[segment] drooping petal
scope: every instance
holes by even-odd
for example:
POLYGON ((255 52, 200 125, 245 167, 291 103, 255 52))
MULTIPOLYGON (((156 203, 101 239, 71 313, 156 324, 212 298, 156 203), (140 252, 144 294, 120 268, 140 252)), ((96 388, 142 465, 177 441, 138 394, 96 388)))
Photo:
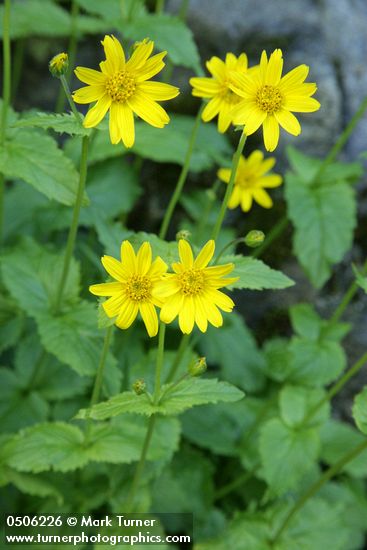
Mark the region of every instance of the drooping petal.
POLYGON ((229 127, 232 121, 231 110, 232 112, 232 106, 226 101, 222 101, 221 107, 219 111, 218 122, 218 129, 220 133, 225 133, 229 127))
POLYGON ((253 197, 256 202, 261 206, 265 208, 270 208, 273 206, 273 202, 271 198, 267 192, 263 189, 259 188, 260 189, 254 189, 253 192, 253 197))
POLYGON ((138 313, 139 307, 135 302, 131 301, 126 301, 115 323, 119 328, 124 329, 129 328, 135 319, 138 313))
POLYGON ((113 102, 110 107, 109 124, 109 129, 110 139, 112 144, 118 144, 122 139, 121 135, 120 126, 120 114, 119 105, 117 102, 113 102))
POLYGON ((92 285, 89 287, 89 291, 93 294, 97 296, 111 296, 117 293, 121 293, 123 286, 120 282, 112 282, 108 283, 103 283, 92 285))
POLYGON ((135 128, 133 112, 131 108, 125 103, 119 104, 119 116, 121 137, 125 147, 129 148, 133 146, 135 141, 135 128))
POLYGON ((163 304, 160 314, 160 318, 163 322, 168 324, 172 322, 176 318, 180 311, 184 300, 184 296, 180 293, 176 293, 163 304))
POLYGON ((191 247, 189 243, 185 240, 184 239, 180 239, 178 245, 180 259, 182 263, 185 267, 187 269, 191 269, 193 266, 194 259, 191 247))
POLYGON ((211 260, 214 254, 215 250, 215 241, 213 240, 209 240, 204 246, 201 250, 193 264, 194 269, 201 269, 206 267, 211 260))
POLYGON ((209 323, 218 328, 218 327, 222 326, 223 322, 223 319, 221 314, 217 307, 208 299, 204 299, 205 308, 206 312, 209 323))
POLYGON ((265 119, 263 123, 263 132, 265 148, 270 152, 274 150, 277 146, 279 139, 279 125, 277 121, 273 115, 268 115, 265 119))
POLYGON ((229 209, 233 209, 237 207, 240 203, 241 199, 241 189, 239 185, 235 185, 235 186, 228 202, 228 207, 229 209))
POLYGON ((221 309, 226 312, 231 312, 233 308, 235 305, 232 299, 228 296, 219 290, 214 289, 209 291, 208 290, 208 295, 213 302, 214 303, 221 309))
POLYGON ((97 126, 99 124, 106 114, 111 105, 111 98, 106 94, 99 99, 95 106, 90 109, 87 114, 83 122, 84 127, 89 128, 97 126))
POLYGON ((127 101, 128 106, 141 118, 148 123, 155 127, 159 128, 163 128, 169 121, 169 117, 165 110, 157 103, 151 99, 145 94, 140 91, 136 91, 127 101))
POLYGON ((252 112, 252 113, 250 117, 244 122, 245 126, 245 131, 247 135, 250 135, 257 131, 261 124, 265 123, 267 117, 267 113, 258 109, 257 109, 252 112))
POLYGON ((158 329, 158 319, 157 315, 156 310, 153 304, 147 302, 140 304, 139 308, 141 315, 149 336, 152 337, 156 336, 158 329))
POLYGON ((153 81, 146 81, 138 84, 138 89, 147 95, 152 99, 156 101, 160 101, 169 100, 175 98, 179 93, 179 89, 176 87, 169 84, 153 81))
POLYGON ((85 104, 91 103, 96 101, 100 98, 106 94, 106 90, 104 85, 89 85, 91 86, 86 86, 74 91, 72 95, 73 99, 76 103, 85 104))
POLYGON ((251 191, 247 189, 243 189, 241 195, 241 207, 244 212, 248 212, 251 208, 252 204, 252 193, 251 191))
POLYGON ((197 325, 200 331, 204 333, 207 331, 208 322, 206 313, 205 306, 199 295, 197 296, 196 296, 194 300, 195 308, 195 322, 197 325))
POLYGON ((183 304, 179 313, 179 324, 181 331, 185 334, 190 334, 193 329, 195 321, 195 312, 194 301, 192 296, 186 296, 184 299, 183 304))
POLYGON ((282 109, 274 113, 274 115, 279 124, 288 132, 293 135, 298 136, 301 132, 301 127, 297 119, 289 110, 282 109))
POLYGON ((204 122, 208 122, 214 118, 218 113, 220 110, 221 106, 223 102, 222 98, 220 96, 216 96, 208 102, 204 109, 202 113, 202 119, 204 122))

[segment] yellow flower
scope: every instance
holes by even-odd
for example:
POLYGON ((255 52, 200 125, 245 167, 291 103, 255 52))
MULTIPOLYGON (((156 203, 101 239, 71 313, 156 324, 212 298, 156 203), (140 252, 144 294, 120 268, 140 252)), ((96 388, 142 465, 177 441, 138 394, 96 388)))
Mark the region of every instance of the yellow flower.
POLYGON ((158 284, 157 294, 164 302, 160 315, 161 320, 166 323, 170 323, 179 315, 179 327, 183 333, 188 334, 192 332, 195 323, 203 333, 207 330, 208 322, 216 327, 220 327, 224 323, 219 308, 226 312, 232 311, 234 304, 232 300, 218 289, 234 282, 238 278, 223 278, 234 269, 234 265, 230 264, 207 267, 214 254, 215 244, 213 240, 208 241, 195 260, 190 244, 184 240, 179 240, 179 255, 181 261, 172 265, 174 273, 165 275, 162 282, 158 284))
POLYGON ((152 256, 151 245, 147 242, 143 242, 136 256, 130 241, 124 241, 121 246, 121 261, 109 256, 103 256, 101 261, 105 269, 117 281, 93 285, 89 287, 90 292, 97 296, 111 296, 108 300, 102 303, 104 310, 109 318, 116 318, 115 323, 121 329, 128 329, 136 318, 139 311, 150 337, 157 335, 158 329, 158 320, 155 306, 161 307, 162 302, 156 295, 157 284, 167 270, 167 264, 158 256, 152 263, 152 256))
POLYGON ((126 62, 124 51, 119 41, 113 36, 106 35, 102 42, 107 60, 100 62, 100 71, 82 67, 76 67, 75 73, 79 80, 89 85, 74 92, 73 96, 74 102, 86 104, 97 101, 96 105, 89 110, 84 120, 84 126, 88 128, 97 126, 109 110, 110 114, 109 123, 110 138, 112 143, 116 144, 122 141, 126 147, 132 147, 135 140, 134 113, 148 123, 157 128, 163 128, 170 120, 166 112, 157 102, 171 99, 177 96, 179 92, 178 88, 164 83, 148 80, 162 70, 165 64, 163 59, 167 52, 162 52, 151 57, 154 45, 152 41, 146 39, 136 45, 132 56, 126 62))
MULTIPOLYGON (((234 188, 228 203, 228 208, 233 209, 240 205, 243 212, 248 212, 251 208, 253 200, 261 206, 265 208, 271 208, 274 203, 264 188, 272 188, 280 186, 282 182, 282 177, 277 174, 267 174, 275 164, 275 157, 270 157, 264 160, 264 156, 261 151, 257 150, 250 154, 248 158, 241 156, 236 175, 234 188)), ((222 168, 218 170, 218 178, 228 184, 230 179, 231 169, 222 168)))
POLYGON ((305 65, 300 65, 282 77, 283 61, 281 49, 276 49, 271 55, 268 62, 266 51, 262 52, 260 64, 257 69, 252 71, 245 75, 233 74, 232 79, 231 89, 244 98, 234 109, 232 114, 234 123, 240 125, 245 125, 245 131, 247 135, 252 135, 262 124, 265 147, 269 151, 273 151, 277 146, 279 139, 279 125, 292 135, 300 135, 301 127, 297 119, 291 112, 314 112, 320 108, 320 103, 315 99, 310 97, 317 91, 316 83, 304 83, 309 71, 309 67, 305 65))
POLYGON ((240 96, 233 92, 230 88, 231 77, 234 71, 240 74, 246 74, 248 63, 246 54, 242 54, 237 58, 233 53, 228 53, 224 62, 215 56, 206 62, 207 70, 212 74, 213 78, 201 77, 195 77, 190 79, 190 83, 193 87, 192 95, 198 97, 206 98, 210 99, 202 114, 203 121, 208 122, 218 115, 218 128, 219 132, 224 133, 228 128, 232 121, 231 113, 234 106, 241 100, 240 96))

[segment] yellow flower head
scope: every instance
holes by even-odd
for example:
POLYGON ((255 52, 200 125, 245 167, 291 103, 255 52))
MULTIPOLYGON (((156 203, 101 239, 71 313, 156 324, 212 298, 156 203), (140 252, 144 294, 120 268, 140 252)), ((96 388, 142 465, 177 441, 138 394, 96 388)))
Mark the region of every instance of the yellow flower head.
POLYGON ((116 318, 115 323, 120 329, 126 329, 130 327, 139 312, 140 312, 148 333, 151 337, 156 335, 158 331, 158 320, 155 306, 161 307, 162 302, 156 295, 157 285, 167 270, 167 265, 159 256, 152 262, 152 251, 149 242, 143 242, 136 256, 130 241, 124 241, 121 246, 121 261, 109 256, 103 256, 101 261, 105 269, 117 281, 93 285, 89 287, 90 292, 97 296, 111 296, 108 300, 102 303, 104 310, 109 318, 116 318))
POLYGON ((214 254, 215 244, 213 240, 208 241, 195 260, 190 244, 184 240, 179 240, 179 255, 181 261, 172 265, 174 273, 165 275, 163 279, 158 285, 157 294, 164 302, 161 311, 160 317, 163 322, 170 323, 178 316, 181 331, 186 334, 191 333, 195 323, 203 333, 207 330, 208 322, 216 327, 220 327, 223 323, 223 318, 218 308, 228 312, 232 311, 234 304, 232 300, 218 289, 235 282, 238 278, 223 278, 234 269, 234 265, 230 264, 207 267, 214 254))
POLYGON ((52 75, 52 76, 59 77, 62 75, 65 75, 68 69, 69 62, 68 55, 67 53, 59 53, 53 57, 49 63, 49 69, 52 75))
POLYGON ((212 78, 195 77, 190 79, 190 83, 193 87, 192 95, 198 97, 206 98, 210 99, 202 114, 203 121, 208 122, 218 115, 218 128, 219 132, 224 133, 228 128, 232 121, 231 113, 234 106, 241 100, 240 96, 233 92, 230 88, 231 77, 233 73, 246 74, 248 64, 246 54, 242 54, 237 58, 233 53, 228 53, 224 62, 217 57, 212 57, 206 64, 208 71, 212 74, 212 78))
MULTIPOLYGON (((248 158, 241 156, 236 174, 234 189, 228 203, 228 208, 233 209, 240 205, 243 212, 248 212, 251 208, 253 200, 261 206, 265 208, 271 208, 274 203, 264 188, 272 188, 280 186, 282 182, 282 177, 277 174, 267 174, 275 164, 275 157, 270 157, 264 160, 264 156, 261 151, 257 150, 250 154, 248 158)), ((228 184, 230 180, 231 173, 231 169, 223 168, 218 170, 218 178, 228 184)))
POLYGON ((283 61, 281 49, 276 49, 268 60, 266 52, 262 52, 260 64, 257 69, 252 71, 245 75, 233 74, 231 88, 235 92, 244 98, 233 110, 232 114, 234 123, 240 125, 245 125, 245 131, 247 135, 252 135, 262 124, 265 147, 268 151, 273 151, 277 146, 279 139, 279 125, 292 135, 300 135, 301 127, 297 119, 291 112, 314 112, 320 108, 320 103, 315 99, 310 97, 317 91, 316 83, 304 83, 309 71, 309 67, 305 65, 300 65, 282 77, 283 61))
POLYGON ((100 71, 82 67, 76 67, 75 73, 79 80, 89 85, 74 92, 73 96, 74 102, 86 104, 98 101, 88 112, 84 120, 84 126, 88 128, 97 126, 109 110, 110 114, 109 123, 110 138, 112 143, 116 144, 122 141, 126 147, 132 147, 135 140, 134 113, 148 123, 157 128, 162 128, 170 121, 166 111, 156 102, 171 99, 177 96, 179 92, 178 88, 167 84, 148 80, 159 72, 165 65, 163 59, 167 52, 162 52, 151 57, 154 46, 153 42, 147 39, 135 45, 132 56, 126 61, 124 51, 119 41, 113 36, 106 35, 102 42, 107 60, 100 62, 100 71))

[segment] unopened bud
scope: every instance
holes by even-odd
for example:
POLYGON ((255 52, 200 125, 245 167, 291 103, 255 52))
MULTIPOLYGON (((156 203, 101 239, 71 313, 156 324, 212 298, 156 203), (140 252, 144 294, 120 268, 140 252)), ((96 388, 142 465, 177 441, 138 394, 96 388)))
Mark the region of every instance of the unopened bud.
POLYGON ((265 234, 262 231, 258 230, 252 230, 245 236, 244 241, 247 246, 253 248, 255 248, 259 246, 263 243, 265 238, 265 234))
POLYGON ((196 361, 191 363, 188 368, 189 374, 193 377, 202 375, 206 370, 207 368, 206 357, 202 357, 197 360, 196 361))
POLYGON ((49 63, 49 69, 52 75, 53 76, 58 78, 61 76, 66 74, 68 70, 69 63, 68 54, 66 53, 60 53, 53 57, 49 63))
POLYGON ((134 383, 132 387, 133 391, 138 395, 141 395, 146 392, 146 384, 144 380, 142 379, 137 379, 134 383))
POLYGON ((176 240, 178 241, 182 239, 188 241, 191 235, 191 232, 188 230, 183 229, 176 233, 176 240))

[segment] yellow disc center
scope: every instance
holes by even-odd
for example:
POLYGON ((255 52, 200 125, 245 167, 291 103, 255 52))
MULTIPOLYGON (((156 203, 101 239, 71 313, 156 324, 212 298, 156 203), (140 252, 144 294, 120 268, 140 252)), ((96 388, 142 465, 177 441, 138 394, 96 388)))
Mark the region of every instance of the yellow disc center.
POLYGON ((179 275, 179 283, 183 294, 189 296, 193 296, 198 294, 202 292, 204 288, 205 284, 205 276, 202 270, 190 269, 185 271, 179 275))
POLYGON ((117 73, 107 81, 106 85, 106 89, 112 100, 118 102, 125 102, 128 98, 132 96, 136 88, 135 78, 127 71, 123 71, 117 73))
POLYGON ((269 85, 263 85, 258 91, 256 95, 256 102, 258 107, 263 111, 267 112, 268 114, 272 114, 280 109, 283 102, 283 98, 282 95, 277 87, 269 85))
POLYGON ((128 281, 126 287, 126 292, 130 300, 137 302, 141 302, 146 301, 151 299, 152 282, 148 277, 137 275, 133 275, 128 281))

